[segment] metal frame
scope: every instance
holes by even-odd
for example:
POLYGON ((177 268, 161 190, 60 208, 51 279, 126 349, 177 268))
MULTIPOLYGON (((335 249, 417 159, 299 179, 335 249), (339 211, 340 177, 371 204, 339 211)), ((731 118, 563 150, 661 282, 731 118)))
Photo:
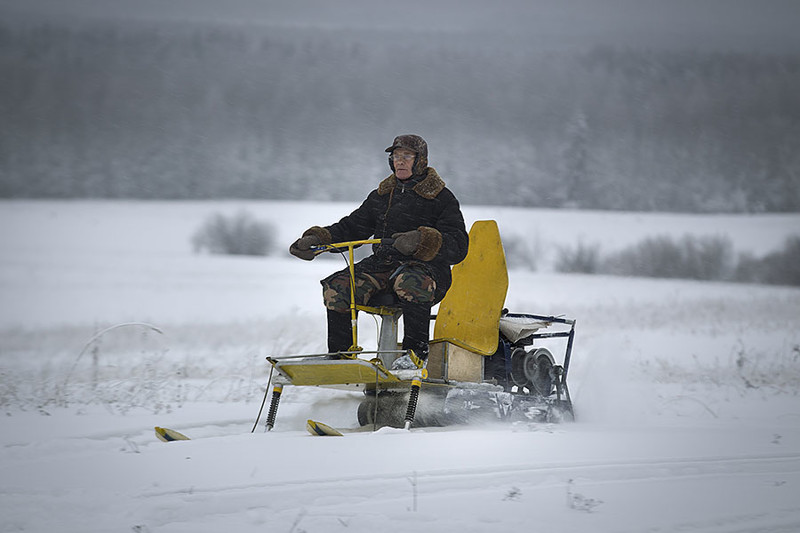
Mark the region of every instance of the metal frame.
POLYGON ((516 318, 529 318, 549 323, 556 323, 570 326, 569 331, 564 331, 548 333, 532 333, 529 338, 534 339, 567 338, 567 343, 563 365, 564 371, 563 377, 565 381, 568 372, 574 340, 576 320, 563 318, 554 316, 520 313, 506 313, 503 317, 516 318))
MULTIPOLYGON (((568 372, 570 364, 574 341, 576 320, 549 315, 543 315, 524 313, 507 313, 502 316, 512 318, 528 318, 547 323, 547 327, 553 324, 560 324, 569 326, 569 330, 565 331, 533 333, 523 340, 529 340, 531 345, 535 339, 567 338, 567 342, 564 354, 563 364, 554 366, 554 370, 556 374, 554 378, 556 389, 556 401, 562 402, 566 402, 567 409, 570 415, 574 417, 572 402, 567 383, 568 372)), ((521 342, 509 343, 509 346, 521 346, 521 342)))
MULTIPOLYGON (((475 382, 458 382, 428 378, 425 366, 419 369, 394 371, 388 370, 395 355, 409 352, 397 348, 398 320, 402 313, 395 308, 383 306, 378 307, 360 306, 355 303, 355 275, 354 248, 363 244, 391 244, 394 239, 370 239, 318 246, 314 250, 316 254, 328 251, 348 252, 348 265, 350 276, 350 303, 352 338, 353 343, 349 350, 337 354, 342 364, 354 359, 368 363, 358 355, 375 354, 376 358, 369 362, 375 366, 375 408, 374 419, 377 424, 377 400, 381 390, 412 388, 404 425, 407 430, 413 421, 419 392, 423 381, 433 384, 438 383, 447 387, 458 387, 459 383, 486 384, 486 363, 482 357, 481 381, 475 382), (377 351, 366 351, 358 345, 358 310, 381 316, 377 351), (381 371, 396 377, 400 382, 381 382, 379 378, 381 371)), ((554 404, 561 409, 565 408, 574 417, 572 403, 566 381, 570 365, 575 333, 575 320, 555 316, 524 313, 509 313, 504 311, 503 317, 532 319, 544 323, 544 328, 549 328, 553 323, 569 326, 569 331, 535 332, 514 342, 501 337, 498 343, 498 350, 503 350, 503 360, 507 370, 510 363, 510 347, 530 346, 537 339, 567 338, 563 365, 553 365, 552 375, 556 389, 556 399, 544 398, 544 402, 550 409, 554 404)), ((273 396, 266 425, 267 432, 273 427, 282 390, 284 385, 292 384, 292 378, 281 369, 281 361, 291 366, 294 361, 302 359, 314 364, 316 358, 320 362, 331 353, 318 354, 301 354, 266 358, 274 369, 279 371, 273 383, 271 372, 270 380, 274 386, 273 396)), ((510 393, 526 402, 535 397, 524 393, 510 393)), ((369 388, 368 383, 362 383, 361 388, 369 388)), ((437 319, 436 315, 432 315, 430 319, 437 319)), ((337 362, 329 360, 325 364, 337 362)), ((492 357, 492 353, 483 357, 492 357)))

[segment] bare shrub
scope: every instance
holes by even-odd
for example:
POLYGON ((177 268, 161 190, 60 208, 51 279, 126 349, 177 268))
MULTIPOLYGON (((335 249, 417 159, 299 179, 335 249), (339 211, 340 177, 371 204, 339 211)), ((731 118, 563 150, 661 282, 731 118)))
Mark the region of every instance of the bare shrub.
POLYGON ((752 253, 741 253, 734 274, 734 279, 735 281, 747 283, 752 282, 756 282, 761 283, 760 279, 762 276, 762 260, 756 257, 752 253))
POLYGON ((619 275, 706 280, 727 280, 732 278, 735 269, 733 248, 729 239, 725 237, 699 237, 687 235, 678 242, 667 236, 652 237, 612 255, 606 259, 602 270, 607 273, 619 275))
POLYGON ((592 274, 598 272, 600 265, 600 249, 598 244, 587 244, 583 242, 579 242, 575 247, 558 246, 556 252, 555 269, 560 272, 573 273, 585 273, 592 274))
POLYGON ((771 284, 776 284, 800 286, 800 252, 800 236, 795 235, 787 239, 782 250, 769 254, 763 259, 764 267, 764 277, 763 282, 771 284))
POLYGON ((537 270, 540 244, 539 240, 535 237, 532 241, 524 238, 518 235, 503 236, 503 247, 507 263, 509 268, 522 269, 533 271, 537 270))
POLYGON ((734 277, 738 281, 782 285, 800 286, 800 240, 800 236, 796 235, 787 238, 782 249, 771 253, 760 259, 748 254, 741 254, 734 277))
POLYGON ((217 213, 209 217, 192 238, 192 244, 195 252, 206 252, 214 254, 239 255, 252 255, 261 256, 268 255, 274 244, 276 231, 271 224, 255 220, 253 216, 247 212, 241 211, 235 215, 227 216, 217 213))
POLYGON ((667 236, 649 237, 616 253, 602 257, 599 245, 580 242, 572 247, 562 246, 556 247, 555 271, 570 273, 598 273, 623 276, 688 279, 711 281, 733 281, 780 285, 800 286, 800 234, 786 239, 783 248, 760 258, 744 252, 736 258, 730 238, 720 236, 699 236, 687 235, 677 240, 667 236))

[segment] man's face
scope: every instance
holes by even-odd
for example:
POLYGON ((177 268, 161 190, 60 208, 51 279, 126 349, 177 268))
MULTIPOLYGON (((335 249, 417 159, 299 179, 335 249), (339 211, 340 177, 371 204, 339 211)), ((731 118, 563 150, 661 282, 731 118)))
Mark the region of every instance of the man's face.
POLYGON ((401 180, 409 179, 412 175, 412 169, 416 155, 414 152, 404 148, 399 148, 392 151, 392 156, 396 177, 401 180))

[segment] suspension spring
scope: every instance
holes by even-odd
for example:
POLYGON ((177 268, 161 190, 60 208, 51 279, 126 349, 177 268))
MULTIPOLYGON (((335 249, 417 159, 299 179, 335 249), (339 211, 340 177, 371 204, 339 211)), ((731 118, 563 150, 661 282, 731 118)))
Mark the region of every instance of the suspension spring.
POLYGON ((266 422, 266 431, 270 431, 274 426, 281 394, 284 386, 280 384, 276 384, 273 389, 273 391, 269 410, 266 422))
POLYGON ((417 378, 412 380, 411 389, 407 411, 405 417, 405 429, 409 429, 414 420, 416 410, 421 386, 421 380, 417 378))

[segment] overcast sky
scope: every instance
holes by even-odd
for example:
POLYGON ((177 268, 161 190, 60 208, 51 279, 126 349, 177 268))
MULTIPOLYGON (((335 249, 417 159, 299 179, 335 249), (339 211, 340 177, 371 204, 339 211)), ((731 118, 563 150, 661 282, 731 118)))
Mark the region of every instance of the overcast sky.
POLYGON ((0 13, 4 18, 23 16, 64 21, 80 19, 211 21, 289 27, 319 27, 337 29, 407 29, 449 32, 484 32, 531 37, 554 46, 592 46, 596 44, 615 44, 654 47, 675 46, 692 48, 800 52, 800 0, 409 0, 390 2, 369 0, 0 0, 0 13))

